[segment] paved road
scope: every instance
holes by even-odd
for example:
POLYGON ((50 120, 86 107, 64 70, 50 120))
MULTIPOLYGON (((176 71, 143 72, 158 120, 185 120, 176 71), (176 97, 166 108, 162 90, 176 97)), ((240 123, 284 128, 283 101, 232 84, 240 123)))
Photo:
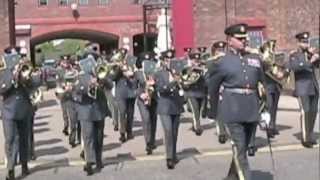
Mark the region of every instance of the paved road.
MULTIPOLYGON (((92 179, 97 180, 154 180, 168 180, 172 179, 177 180, 220 180, 226 175, 231 158, 231 155, 209 155, 197 156, 189 154, 189 156, 185 156, 176 167, 176 170, 167 170, 165 166, 165 161, 155 160, 128 161, 113 163, 109 162, 101 172, 91 177, 87 177, 85 173, 82 170, 82 166, 63 166, 68 164, 66 161, 62 161, 54 163, 43 164, 32 168, 32 174, 24 180, 57 180, 55 179, 64 180, 76 179, 79 180, 88 180, 92 179)), ((318 149, 305 149, 301 150, 295 150, 275 152, 274 156, 276 160, 276 171, 273 171, 272 164, 268 153, 258 153, 255 158, 250 158, 250 160, 253 176, 253 180, 319 180, 319 153, 318 149)), ((0 176, 4 177, 4 170, 0 171, 0 176)), ((17 172, 17 176, 21 173, 17 172)))

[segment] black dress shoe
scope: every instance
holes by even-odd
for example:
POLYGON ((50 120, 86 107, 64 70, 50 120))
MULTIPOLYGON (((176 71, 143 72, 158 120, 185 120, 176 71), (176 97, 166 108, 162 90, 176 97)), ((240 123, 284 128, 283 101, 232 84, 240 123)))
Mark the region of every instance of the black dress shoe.
POLYGON ((203 132, 203 130, 202 129, 198 129, 194 131, 196 135, 197 136, 201 136, 203 132))
POLYGON ((30 173, 29 169, 27 165, 22 165, 22 176, 24 177, 29 175, 30 173))
POLYGON ((151 155, 153 152, 153 150, 151 146, 147 146, 146 149, 147 155, 151 155))
POLYGON ((175 164, 173 160, 169 159, 167 159, 167 168, 171 170, 175 168, 175 164))
POLYGON ((313 148, 313 144, 310 142, 302 142, 302 145, 306 148, 313 148))
POLYGON ((62 133, 66 136, 70 135, 69 134, 68 129, 63 129, 62 133))
POLYGON ((130 140, 134 138, 133 134, 131 133, 127 133, 127 139, 130 140))
POLYGON ((268 130, 267 133, 268 138, 275 138, 275 135, 273 130, 268 130))
POLYGON ((153 144, 149 146, 152 150, 156 149, 157 147, 157 146, 153 144))
POLYGON ((96 170, 97 172, 101 172, 101 171, 104 167, 104 166, 102 162, 100 162, 96 164, 96 170))
POLYGON ((75 143, 69 143, 71 147, 72 148, 74 148, 78 145, 75 143))
POLYGON ((274 129, 273 132, 274 135, 280 135, 280 132, 276 129, 274 129))
POLYGON ((9 180, 15 180, 15 174, 13 170, 9 170, 7 173, 6 178, 4 179, 9 180))
POLYGON ((219 135, 218 138, 219 143, 221 144, 225 144, 227 140, 227 139, 226 135, 219 135))
POLYGON ((119 140, 122 144, 123 143, 127 141, 126 137, 124 133, 121 133, 120 136, 119 140))
POLYGON ((83 170, 87 173, 87 176, 89 176, 93 175, 94 171, 93 173, 92 165, 89 163, 88 163, 84 166, 83 170))
POLYGON ((83 149, 80 154, 80 158, 83 160, 85 160, 85 155, 83 149))
POLYGON ((256 148, 254 147, 249 147, 247 151, 248 151, 248 156, 255 156, 256 148))

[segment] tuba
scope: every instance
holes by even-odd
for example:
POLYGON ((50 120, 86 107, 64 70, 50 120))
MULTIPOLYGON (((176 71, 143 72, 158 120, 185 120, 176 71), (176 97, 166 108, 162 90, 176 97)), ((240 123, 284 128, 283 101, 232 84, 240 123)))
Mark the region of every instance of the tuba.
POLYGON ((264 43, 260 49, 262 56, 263 63, 265 67, 265 74, 279 84, 282 85, 287 82, 290 74, 289 70, 285 67, 285 55, 286 54, 278 52, 277 54, 274 50, 275 48, 275 41, 269 41, 265 43, 264 43))
POLYGON ((186 66, 181 72, 181 76, 182 84, 184 88, 188 88, 192 85, 198 82, 201 77, 204 74, 205 70, 205 69, 198 66, 194 67, 195 66, 186 66))

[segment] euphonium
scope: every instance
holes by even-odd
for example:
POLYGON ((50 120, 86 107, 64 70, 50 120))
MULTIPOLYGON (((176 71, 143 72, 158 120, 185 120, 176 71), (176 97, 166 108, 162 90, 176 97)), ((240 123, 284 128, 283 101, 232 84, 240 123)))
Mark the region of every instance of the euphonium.
POLYGON ((282 53, 277 53, 274 51, 275 47, 275 42, 271 41, 269 41, 263 45, 260 49, 260 50, 262 54, 262 59, 264 63, 265 67, 265 72, 268 76, 279 84, 281 85, 286 81, 290 74, 289 70, 285 67, 285 61, 284 63, 285 57, 286 56, 282 53))

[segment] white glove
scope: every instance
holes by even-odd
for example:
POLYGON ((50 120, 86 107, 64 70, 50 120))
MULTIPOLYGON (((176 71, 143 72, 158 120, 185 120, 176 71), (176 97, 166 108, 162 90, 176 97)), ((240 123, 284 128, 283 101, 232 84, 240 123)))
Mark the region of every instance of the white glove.
POLYGON ((261 113, 260 118, 260 125, 265 128, 268 127, 269 127, 271 120, 271 116, 269 112, 265 111, 261 113))

